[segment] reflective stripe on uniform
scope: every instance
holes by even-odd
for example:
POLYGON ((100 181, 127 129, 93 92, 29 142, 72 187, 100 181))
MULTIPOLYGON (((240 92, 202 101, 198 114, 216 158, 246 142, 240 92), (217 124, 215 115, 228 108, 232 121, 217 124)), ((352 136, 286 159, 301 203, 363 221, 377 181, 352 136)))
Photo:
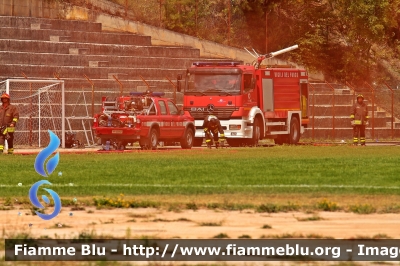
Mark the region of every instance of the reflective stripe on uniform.
POLYGON ((12 118, 14 119, 11 121, 16 122, 19 120, 17 118, 12 118))
POLYGON ((204 132, 208 131, 208 128, 204 128, 204 132))
POLYGON ((7 132, 11 133, 15 132, 15 127, 8 127, 7 130, 7 132))
POLYGON ((352 115, 349 117, 354 119, 354 115, 352 115))
POLYGON ((362 124, 361 120, 354 120, 354 124, 357 125, 361 125, 362 124))
POLYGON ((358 142, 358 138, 355 138, 354 137, 353 142, 358 142))
POLYGON ((0 150, 3 150, 4 149, 4 145, 0 145, 0 150))
POLYGON ((13 154, 14 150, 14 148, 9 148, 8 150, 8 154, 13 154))
POLYGON ((207 144, 207 142, 211 142, 210 138, 209 140, 208 138, 206 141, 207 144))

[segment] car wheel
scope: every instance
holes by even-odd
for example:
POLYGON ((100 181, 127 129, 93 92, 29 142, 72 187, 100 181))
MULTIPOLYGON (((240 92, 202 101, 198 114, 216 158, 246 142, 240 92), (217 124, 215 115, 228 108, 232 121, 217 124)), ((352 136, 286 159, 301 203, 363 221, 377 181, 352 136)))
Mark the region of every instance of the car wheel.
POLYGON ((149 145, 152 150, 156 150, 157 149, 158 141, 158 133, 156 129, 154 128, 152 128, 150 132, 149 143, 149 145))
POLYGON ((181 147, 184 149, 191 149, 193 145, 194 134, 192 129, 191 128, 187 128, 185 131, 185 133, 181 141, 181 147))

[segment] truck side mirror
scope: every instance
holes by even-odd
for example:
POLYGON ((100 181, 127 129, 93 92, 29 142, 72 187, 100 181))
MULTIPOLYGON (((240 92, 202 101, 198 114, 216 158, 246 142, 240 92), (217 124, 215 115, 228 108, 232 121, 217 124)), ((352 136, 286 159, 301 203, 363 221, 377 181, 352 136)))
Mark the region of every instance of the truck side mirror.
POLYGON ((177 76, 177 92, 181 92, 182 88, 182 76, 183 75, 179 74, 177 76))

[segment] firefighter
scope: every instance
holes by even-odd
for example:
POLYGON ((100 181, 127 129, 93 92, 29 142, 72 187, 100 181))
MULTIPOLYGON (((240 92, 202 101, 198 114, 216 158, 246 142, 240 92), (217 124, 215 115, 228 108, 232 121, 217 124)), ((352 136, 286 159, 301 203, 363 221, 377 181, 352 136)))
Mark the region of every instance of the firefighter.
POLYGON ((213 137, 216 147, 217 148, 221 147, 220 146, 220 142, 224 142, 225 141, 225 137, 224 132, 220 123, 220 122, 216 116, 212 115, 208 115, 204 120, 203 126, 205 134, 207 147, 211 148, 212 143, 211 141, 213 137), (220 140, 218 135, 220 132, 220 140))
POLYGON ((357 101, 354 105, 352 109, 351 118, 352 119, 351 124, 353 127, 353 145, 357 145, 359 141, 359 139, 362 146, 365 146, 365 127, 369 125, 369 121, 368 110, 367 106, 364 102, 364 98, 363 95, 359 94, 358 96, 357 94, 357 101), (360 134, 360 139, 358 137, 360 134))
POLYGON ((15 128, 17 122, 19 118, 19 114, 18 110, 16 106, 10 104, 10 96, 4 92, 1 96, 2 107, 1 105, 0 110, 0 153, 3 153, 4 148, 5 140, 7 140, 8 146, 8 154, 13 154, 14 151, 13 144, 15 128))

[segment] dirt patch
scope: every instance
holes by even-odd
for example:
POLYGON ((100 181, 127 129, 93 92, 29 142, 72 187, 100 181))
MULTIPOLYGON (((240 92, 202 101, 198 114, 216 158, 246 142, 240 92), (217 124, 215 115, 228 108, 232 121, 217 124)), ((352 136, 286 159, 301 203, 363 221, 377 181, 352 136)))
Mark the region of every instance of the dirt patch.
POLYGON ((185 238, 203 239, 212 238, 220 234, 225 234, 230 238, 246 237, 255 238, 306 237, 312 238, 329 237, 338 239, 382 237, 400 238, 400 228, 398 224, 400 214, 376 214, 362 215, 344 212, 320 212, 308 213, 300 212, 278 213, 258 213, 253 210, 235 211, 225 211, 201 209, 196 211, 190 210, 175 212, 164 210, 147 208, 99 210, 93 207, 88 207, 80 211, 70 211, 66 206, 57 217, 50 221, 44 221, 36 216, 32 216, 30 209, 2 211, 0 217, 4 238, 10 238, 22 233, 29 233, 31 237, 70 238, 76 238, 83 234, 96 238, 106 237, 121 238, 185 238))

